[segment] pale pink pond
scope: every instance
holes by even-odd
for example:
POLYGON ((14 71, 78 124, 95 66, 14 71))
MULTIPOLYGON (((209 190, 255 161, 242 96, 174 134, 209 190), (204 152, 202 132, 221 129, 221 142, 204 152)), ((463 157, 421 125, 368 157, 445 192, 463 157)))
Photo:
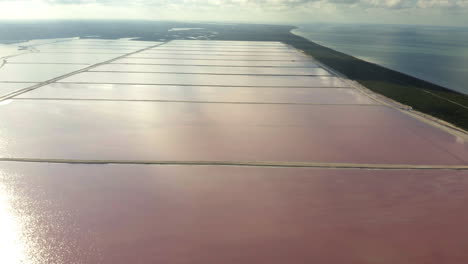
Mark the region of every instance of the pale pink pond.
POLYGON ((468 175, 467 171, 429 171, 405 170, 389 171, 277 168, 189 166, 119 165, 79 165, 0 162, 0 218, 3 232, 0 241, 11 249, 0 255, 0 263, 91 263, 114 264, 144 263, 189 264, 224 263, 230 264, 247 263, 297 264, 308 263, 352 264, 371 263, 393 264, 398 263, 432 264, 468 262, 468 231, 467 227, 468 175))

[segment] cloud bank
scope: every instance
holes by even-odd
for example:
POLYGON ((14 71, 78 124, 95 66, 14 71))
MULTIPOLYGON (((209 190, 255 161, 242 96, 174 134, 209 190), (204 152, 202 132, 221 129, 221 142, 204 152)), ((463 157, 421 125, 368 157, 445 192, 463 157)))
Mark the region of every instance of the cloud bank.
POLYGON ((12 19, 35 18, 72 18, 151 19, 196 20, 258 22, 293 22, 297 23, 318 22, 348 22, 371 23, 446 24, 464 26, 468 25, 468 0, 132 0, 0 0, 0 17, 12 19))
MULTIPOLYGON (((209 7, 229 6, 258 7, 267 9, 274 8, 287 9, 313 5, 317 3, 326 4, 354 6, 353 7, 359 6, 365 8, 395 8, 399 9, 404 8, 449 8, 463 8, 468 7, 468 0, 136 0, 132 1, 124 0, 43 0, 43 2, 54 5, 71 5, 76 4, 80 5, 87 4, 118 5, 127 6, 136 6, 140 5, 165 7, 166 6, 186 6, 209 7)), ((1 1, 17 1, 15 0, 0 0, 1 1)))

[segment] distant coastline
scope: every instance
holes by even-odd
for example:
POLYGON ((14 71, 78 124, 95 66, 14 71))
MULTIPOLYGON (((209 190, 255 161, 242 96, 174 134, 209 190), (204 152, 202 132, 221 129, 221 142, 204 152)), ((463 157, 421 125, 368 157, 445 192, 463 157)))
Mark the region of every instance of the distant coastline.
POLYGON ((348 56, 352 57, 357 60, 363 61, 367 63, 372 64, 376 66, 384 68, 390 71, 394 71, 407 76, 418 80, 421 82, 425 82, 429 84, 430 84, 430 86, 438 87, 438 89, 440 89, 456 93, 463 94, 463 93, 454 89, 451 89, 445 86, 437 84, 437 83, 422 79, 415 76, 393 69, 390 68, 375 62, 369 61, 368 60, 356 57, 351 54, 337 50, 328 46, 317 43, 310 39, 306 37, 302 34, 298 32, 299 28, 296 27, 289 32, 294 35, 303 38, 316 45, 319 45, 323 47, 335 51, 333 52, 344 54, 348 56))
POLYGON ((389 68, 461 93, 468 94, 468 45, 468 28, 452 27, 440 27, 416 25, 378 25, 356 24, 304 24, 293 30, 294 34, 301 36, 319 44, 372 63, 389 68))
POLYGON ((448 122, 468 131, 468 95, 425 81, 409 75, 374 64, 315 43, 303 37, 294 34, 290 31, 291 36, 283 41, 297 48, 302 50, 324 64, 373 91, 383 95, 398 102, 411 107, 416 110, 448 122))

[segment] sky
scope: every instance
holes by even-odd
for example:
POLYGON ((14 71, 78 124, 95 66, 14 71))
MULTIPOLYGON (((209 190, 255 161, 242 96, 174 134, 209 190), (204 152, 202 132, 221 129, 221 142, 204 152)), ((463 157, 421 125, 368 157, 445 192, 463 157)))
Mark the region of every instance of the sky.
POLYGON ((417 24, 459 26, 468 27, 468 0, 0 0, 0 19, 132 19, 194 21, 215 21, 267 23, 282 23, 297 24, 322 22, 329 23, 361 23, 384 24, 417 24))

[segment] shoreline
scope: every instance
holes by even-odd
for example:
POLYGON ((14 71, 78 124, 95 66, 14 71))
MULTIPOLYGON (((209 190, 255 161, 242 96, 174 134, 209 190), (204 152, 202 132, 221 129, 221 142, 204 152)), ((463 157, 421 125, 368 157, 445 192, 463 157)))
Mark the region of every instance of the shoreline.
POLYGON ((297 27, 291 30, 291 33, 297 36, 302 37, 316 44, 332 49, 337 52, 343 53, 354 57, 354 58, 368 62, 387 69, 395 71, 432 84, 438 86, 442 87, 453 92, 462 93, 460 94, 468 95, 468 91, 466 91, 464 87, 454 83, 450 84, 449 85, 450 81, 441 79, 437 80, 431 80, 429 76, 418 72, 412 73, 411 71, 407 71, 397 65, 385 65, 384 58, 380 58, 380 61, 372 60, 372 58, 377 59, 374 54, 367 58, 361 54, 359 55, 355 54, 351 54, 352 52, 340 49, 336 47, 328 46, 333 44, 322 41, 318 42, 308 37, 313 35, 312 33, 307 31, 307 28, 302 28, 301 26, 297 26, 297 27))
POLYGON ((298 27, 293 27, 290 33, 292 36, 284 42, 302 51, 333 70, 354 81, 373 92, 396 102, 410 107, 416 111, 420 112, 425 115, 429 115, 437 120, 441 120, 457 128, 466 134, 468 129, 468 95, 450 89, 376 64, 355 57, 332 49, 316 43, 304 37, 295 34, 291 32, 298 27))

